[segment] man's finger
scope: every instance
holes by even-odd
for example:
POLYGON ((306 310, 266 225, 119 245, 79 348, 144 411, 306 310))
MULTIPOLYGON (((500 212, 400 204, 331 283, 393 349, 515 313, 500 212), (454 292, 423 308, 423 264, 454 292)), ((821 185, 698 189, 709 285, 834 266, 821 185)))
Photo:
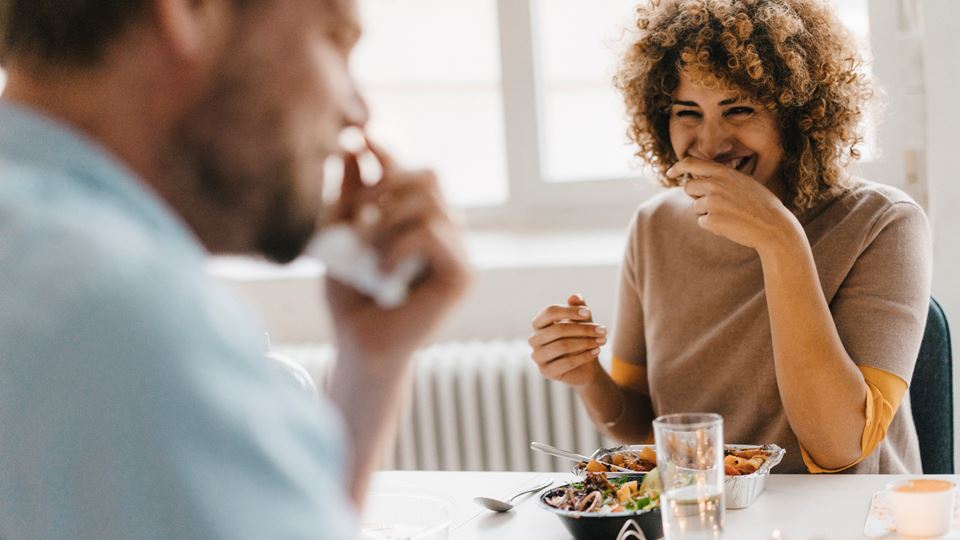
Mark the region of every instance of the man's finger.
POLYGON ((398 170, 396 162, 392 157, 383 147, 367 138, 366 143, 367 147, 380 163, 383 173, 383 178, 385 179, 394 174, 398 170))

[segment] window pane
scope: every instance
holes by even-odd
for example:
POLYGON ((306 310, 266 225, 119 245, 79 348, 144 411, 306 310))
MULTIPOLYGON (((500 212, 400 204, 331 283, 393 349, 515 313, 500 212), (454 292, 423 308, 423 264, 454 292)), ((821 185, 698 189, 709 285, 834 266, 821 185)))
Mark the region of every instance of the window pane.
POLYGON ((506 201, 507 189, 496 8, 496 0, 367 0, 360 3, 364 34, 353 58, 354 73, 371 109, 370 135, 396 153, 399 161, 411 166, 430 166, 438 172, 447 197, 454 203, 471 206, 497 204, 506 201))
POLYGON ((543 175, 547 181, 563 181, 603 179, 638 175, 636 167, 631 167, 633 149, 626 136, 627 124, 621 98, 612 84, 625 29, 631 26, 636 0, 593 0, 589 9, 584 9, 582 0, 540 0, 534 2, 540 78, 542 162, 543 175))
MULTIPOLYGON (((536 41, 540 86, 542 165, 544 179, 549 182, 600 180, 648 173, 632 156, 634 148, 627 138, 628 124, 620 95, 613 87, 612 81, 620 55, 627 43, 627 31, 633 28, 636 0, 592 0, 590 10, 583 9, 582 0, 535 0, 536 41)), ((851 29, 862 48, 869 49, 868 31, 869 23, 867 0, 833 0, 840 19, 851 29)), ((866 143, 861 149, 866 160, 874 155, 875 125, 870 119, 865 123, 866 143)))

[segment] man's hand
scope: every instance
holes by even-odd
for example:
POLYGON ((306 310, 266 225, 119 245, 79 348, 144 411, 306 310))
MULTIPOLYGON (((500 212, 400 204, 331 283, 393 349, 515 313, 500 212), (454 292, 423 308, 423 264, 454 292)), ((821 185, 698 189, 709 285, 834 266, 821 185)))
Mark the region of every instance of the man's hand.
POLYGON ((362 182, 356 156, 347 156, 341 197, 332 214, 339 219, 352 221, 363 239, 375 248, 381 259, 381 269, 388 273, 409 257, 420 257, 425 263, 423 271, 412 283, 406 302, 395 309, 382 309, 369 297, 333 279, 327 279, 326 288, 337 340, 342 356, 386 375, 402 370, 408 357, 425 342, 446 314, 467 289, 470 279, 459 226, 451 216, 442 200, 436 176, 428 170, 409 171, 399 169, 384 151, 371 147, 381 163, 383 174, 379 183, 369 187, 362 182))

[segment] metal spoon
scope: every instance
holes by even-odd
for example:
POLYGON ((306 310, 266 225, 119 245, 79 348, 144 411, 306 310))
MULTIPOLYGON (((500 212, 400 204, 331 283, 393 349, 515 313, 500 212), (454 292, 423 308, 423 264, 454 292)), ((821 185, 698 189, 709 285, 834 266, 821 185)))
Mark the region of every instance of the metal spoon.
POLYGON ((474 502, 494 512, 505 512, 511 510, 514 506, 511 501, 524 494, 533 492, 537 492, 553 484, 553 480, 547 480, 533 487, 520 491, 513 495, 505 501, 487 497, 475 497, 474 502))
MULTIPOLYGON (((579 462, 590 462, 592 458, 552 446, 544 443, 536 442, 531 442, 530 447, 531 449, 554 456, 579 462)), ((635 474, 639 473, 636 471, 608 463, 603 464, 613 470, 635 474)))

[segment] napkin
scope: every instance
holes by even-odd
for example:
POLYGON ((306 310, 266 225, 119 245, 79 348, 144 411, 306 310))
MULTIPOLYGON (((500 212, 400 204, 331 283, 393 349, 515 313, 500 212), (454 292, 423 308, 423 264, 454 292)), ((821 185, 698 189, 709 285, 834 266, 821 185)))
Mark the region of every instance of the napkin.
POLYGON ((423 269, 426 262, 420 257, 413 256, 401 262, 391 273, 385 274, 379 268, 379 256, 372 247, 362 242, 353 227, 343 224, 329 226, 322 230, 308 251, 324 263, 328 276, 357 290, 371 297, 381 308, 390 309, 398 307, 406 301, 410 284, 423 269))

